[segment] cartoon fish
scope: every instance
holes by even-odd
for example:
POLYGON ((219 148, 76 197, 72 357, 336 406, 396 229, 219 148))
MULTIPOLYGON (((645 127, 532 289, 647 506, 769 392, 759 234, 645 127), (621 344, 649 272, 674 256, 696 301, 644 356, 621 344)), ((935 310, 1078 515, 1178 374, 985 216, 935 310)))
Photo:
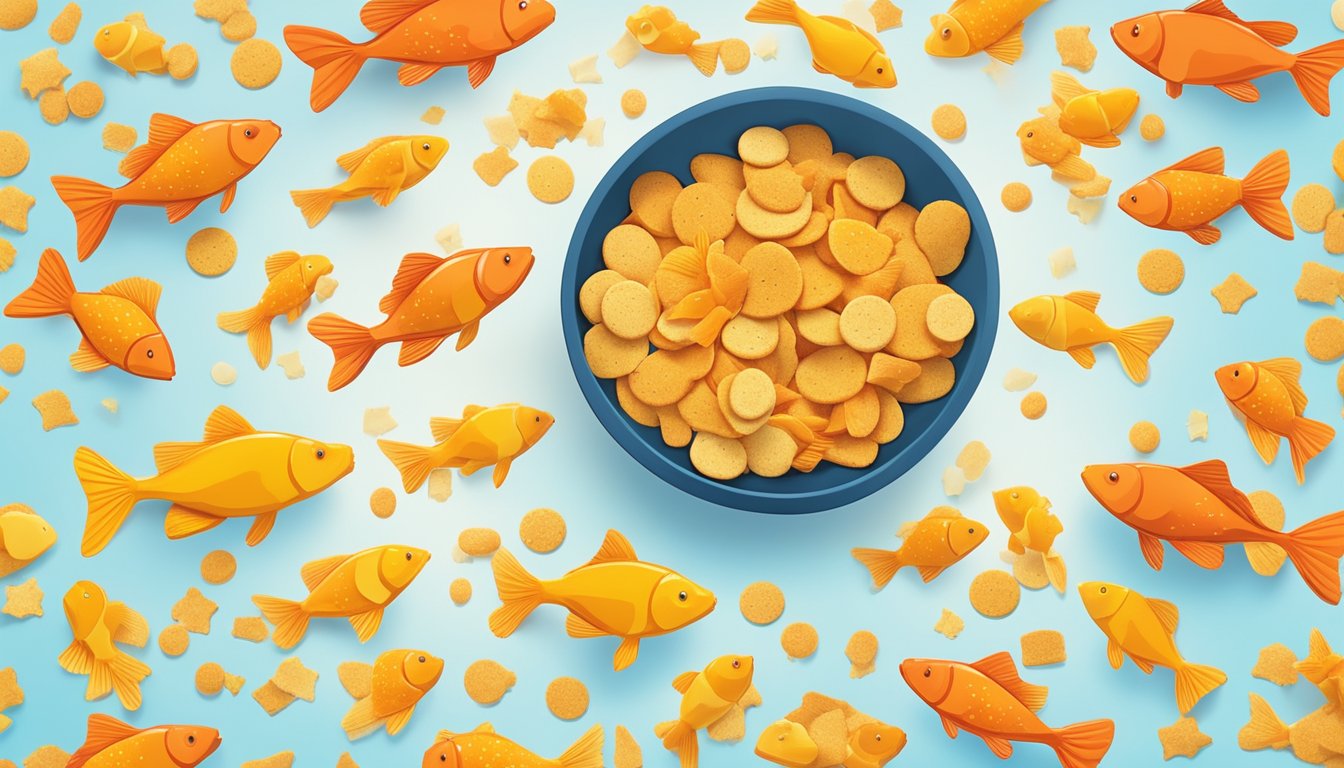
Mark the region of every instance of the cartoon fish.
POLYGON ((166 42, 163 37, 146 28, 142 28, 128 21, 120 21, 104 25, 94 35, 94 47, 109 62, 121 68, 134 77, 139 73, 164 74, 168 73, 168 63, 163 48, 166 42))
POLYGON ((149 637, 149 626, 143 616, 118 601, 109 601, 107 594, 100 586, 90 581, 77 581, 66 593, 63 599, 64 611, 73 635, 72 643, 59 655, 58 661, 61 667, 72 674, 89 676, 85 700, 92 701, 101 698, 114 691, 122 705, 129 710, 137 710, 142 702, 140 683, 152 673, 149 667, 120 649, 119 643, 143 648, 149 637))
POLYGON ((315 69, 310 98, 311 109, 318 113, 334 103, 356 77, 363 64, 370 59, 381 59, 399 63, 398 80, 404 87, 422 83, 444 67, 467 66, 470 86, 477 88, 491 75, 498 56, 521 46, 550 26, 557 16, 554 6, 546 0, 369 0, 360 10, 360 21, 376 37, 363 43, 354 43, 336 33, 313 27, 290 25, 284 28, 284 39, 294 55, 315 69))
POLYGON ((153 449, 158 474, 148 478, 133 478, 87 447, 78 448, 74 457, 75 472, 88 499, 88 518, 80 552, 88 558, 106 547, 139 501, 161 499, 172 503, 164 522, 166 536, 175 540, 208 531, 230 518, 256 517, 246 537, 248 546, 258 545, 270 532, 280 510, 322 492, 353 470, 354 458, 351 446, 322 442, 292 434, 258 431, 239 414, 222 404, 206 420, 202 442, 162 442, 153 449))
POLYGON ((327 257, 320 255, 302 256, 293 250, 274 254, 266 259, 265 267, 268 283, 258 303, 249 309, 235 312, 221 312, 217 317, 217 325, 228 333, 246 333, 249 347, 260 369, 266 369, 271 361, 272 348, 271 323, 274 318, 283 315, 290 324, 296 321, 310 302, 318 279, 333 272, 333 265, 327 257))
POLYGON ((768 761, 790 768, 806 768, 816 761, 820 749, 802 724, 786 719, 780 719, 763 730, 755 745, 755 754, 768 761))
POLYGON ((682 768, 695 768, 698 764, 698 730, 705 728, 727 715, 751 687, 754 670, 754 659, 750 656, 727 655, 716 658, 701 672, 688 671, 678 676, 673 682, 673 687, 682 697, 678 720, 659 723, 653 730, 666 749, 677 754, 682 768))
POLYGON ((195 725, 162 725, 141 729, 104 714, 93 714, 88 717, 87 734, 84 744, 69 758, 66 768, 117 768, 133 765, 143 768, 193 768, 202 763, 216 751, 222 742, 219 732, 213 728, 195 725))
POLYGON ((447 140, 437 136, 417 135, 413 136, 390 136, 374 139, 363 147, 340 156, 336 162, 350 176, 344 181, 329 188, 291 191, 291 199, 300 209, 309 227, 314 227, 326 217, 335 203, 370 197, 380 206, 389 206, 400 193, 416 185, 434 170, 450 148, 447 140))
POLYGON ((998 515, 1010 532, 1007 545, 1010 552, 1017 555, 1024 555, 1027 551, 1038 552, 1043 556, 1047 574, 1052 586, 1062 594, 1067 580, 1066 566, 1061 556, 1053 548, 1053 543, 1063 530, 1063 524, 1056 515, 1051 512, 1051 502, 1034 489, 1026 486, 1019 486, 994 491, 992 496, 998 515))
POLYGON ((303 639, 312 618, 348 618, 360 642, 367 642, 379 629, 385 608, 392 603, 421 571, 430 559, 430 553, 422 549, 401 545, 384 545, 370 548, 351 555, 337 555, 307 563, 301 570, 301 576, 309 593, 301 602, 260 595, 253 596, 253 602, 275 627, 272 634, 276 645, 283 649, 293 648, 303 639))
POLYGON ((604 768, 602 752, 604 737, 601 725, 594 725, 559 757, 553 760, 540 757, 507 738, 496 734, 490 723, 483 723, 471 732, 459 734, 444 730, 439 732, 434 743, 424 754, 421 768, 604 768))
POLYGON ((848 745, 848 755, 842 764, 842 768, 881 768, 901 753, 907 743, 907 737, 904 731, 898 727, 879 723, 864 723, 852 732, 848 745))
POLYGON ((401 473, 406 493, 413 493, 423 485, 432 469, 439 467, 459 468, 463 476, 468 476, 485 467, 494 465, 493 482, 496 489, 503 484, 514 460, 534 446, 554 424, 554 418, 549 413, 515 403, 489 407, 469 404, 463 411, 462 418, 436 417, 431 419, 430 426, 436 445, 422 446, 380 439, 377 444, 401 473))
POLYGON ((169 344, 156 320, 156 312, 162 289, 158 283, 141 277, 132 277, 114 283, 95 293, 77 293, 68 268, 60 254, 53 249, 46 249, 41 255, 34 283, 6 306, 4 314, 9 317, 24 318, 70 315, 82 335, 79 347, 69 358, 72 369, 81 372, 90 372, 113 366, 138 376, 161 380, 171 380, 175 374, 174 357, 169 344))
POLYGON ((56 530, 30 508, 21 504, 10 504, 0 508, 0 578, 26 567, 52 547, 58 539, 56 530))
POLYGON ((186 218, 205 200, 222 192, 220 212, 225 213, 233 202, 238 182, 260 164, 281 136, 280 126, 264 120, 216 120, 198 124, 159 112, 150 118, 148 142, 131 151, 123 162, 123 169, 130 181, 115 189, 90 180, 67 176, 53 176, 50 181, 61 200, 70 208, 76 220, 79 261, 87 259, 101 243, 118 209, 124 205, 163 206, 170 224, 186 218))
POLYGON ((1239 204, 1264 229, 1285 240, 1293 240, 1293 224, 1281 199, 1289 180, 1289 159, 1286 151, 1278 150, 1265 157, 1241 181, 1224 175, 1224 154, 1221 147, 1213 147, 1199 152, 1153 174, 1127 190, 1119 199, 1119 207, 1140 223, 1153 228, 1183 232, 1202 245, 1217 243, 1222 233, 1212 222, 1239 204))
POLYGON ((1094 465, 1086 467, 1081 475, 1085 486, 1103 507, 1138 532, 1140 547, 1147 562, 1155 570, 1162 569, 1164 539, 1198 566, 1210 569, 1222 567, 1225 544, 1244 544, 1249 561, 1258 572, 1274 573, 1288 556, 1313 592, 1326 601, 1337 605, 1341 598, 1339 561, 1344 552, 1344 511, 1328 515, 1287 533, 1272 528, 1259 519, 1249 499, 1232 484, 1224 461, 1211 460, 1180 468, 1146 463, 1094 465))
POLYGON ((716 73, 721 42, 696 43, 702 37, 685 22, 678 20, 674 12, 667 7, 645 5, 626 19, 625 25, 630 34, 648 51, 659 54, 687 56, 699 71, 707 77, 716 73))
POLYGON ((1119 134, 1125 130, 1136 111, 1140 101, 1138 92, 1129 88, 1114 88, 1103 91, 1087 89, 1074 76, 1056 70, 1051 76, 1053 103, 1060 112, 1058 123, 1060 129, 1088 146, 1103 148, 1120 146, 1119 134))
POLYGON ((381 653, 370 670, 372 685, 371 694, 356 701, 342 720, 342 727, 350 741, 360 739, 383 727, 389 736, 396 735, 408 724, 417 704, 438 682, 444 667, 444 660, 422 650, 397 649, 381 653))
POLYGON ((528 573, 511 553, 501 547, 492 558, 492 567, 502 605, 491 614, 489 622, 492 633, 501 638, 510 636, 533 611, 542 604, 560 605, 570 612, 566 622, 567 633, 573 638, 618 637, 622 640, 613 658, 614 670, 621 671, 635 662, 641 638, 670 634, 699 620, 716 608, 715 594, 668 568, 639 560, 630 542, 616 530, 609 530, 601 547, 591 561, 554 580, 543 581, 528 573))
POLYGON ((886 586, 901 567, 910 566, 917 568, 924 582, 928 583, 979 546, 988 536, 988 528, 977 521, 966 518, 953 507, 941 506, 933 509, 922 520, 905 523, 897 534, 903 539, 902 547, 895 551, 859 548, 851 550, 852 556, 870 570, 875 588, 880 589, 886 586))
POLYGON ((757 23, 790 25, 799 27, 805 33, 813 58, 813 68, 819 73, 833 75, 859 88, 894 88, 898 82, 894 66, 883 45, 875 36, 850 20, 834 16, 815 16, 802 9, 794 0, 759 0, 746 16, 746 20, 757 23))
POLYGON ((1053 173, 1063 178, 1079 181, 1090 181, 1097 176, 1095 168, 1080 157, 1082 146, 1080 141, 1062 130, 1056 108, 1042 109, 1042 116, 1023 122, 1017 132, 1024 160, 1028 166, 1048 165, 1053 173))
POLYGON ((1169 97, 1180 97, 1184 85, 1211 85, 1243 103, 1259 100, 1259 90, 1250 81, 1275 72, 1288 71, 1310 106, 1322 116, 1330 115, 1329 96, 1330 81, 1344 65, 1344 40, 1330 42, 1295 55, 1279 49, 1296 39, 1297 27, 1282 21, 1243 21, 1220 0, 1203 0, 1182 11, 1177 10, 1149 13, 1122 21, 1111 26, 1111 36, 1120 50, 1142 67, 1164 80, 1169 97))
POLYGON ((1310 635, 1308 656, 1294 663, 1294 669, 1319 688, 1329 704, 1334 706, 1337 712, 1344 708, 1344 655, 1334 652, 1320 630, 1313 628, 1310 635))
POLYGON ((1023 54, 1022 34, 1026 18, 1050 0, 955 0, 948 12, 931 16, 932 32, 925 40, 925 50, 929 55, 948 58, 967 57, 983 51, 993 58, 1008 64, 1014 64, 1023 54))
POLYGON ((499 248, 462 251, 447 259, 425 253, 411 253, 401 260, 390 292, 382 298, 378 307, 388 318, 374 327, 365 327, 328 312, 309 321, 308 329, 316 338, 331 347, 336 360, 328 381, 329 391, 341 389, 355 379, 383 344, 402 343, 398 364, 405 367, 427 358, 451 335, 460 333, 455 349, 464 350, 476 337, 481 319, 515 293, 528 275, 535 261, 530 248, 499 248))
POLYGON ((1101 294, 1085 291, 1076 291, 1063 296, 1040 296, 1020 302, 1008 313, 1013 322, 1026 336, 1048 348, 1067 352, 1082 368, 1091 369, 1095 363, 1094 345, 1105 343, 1112 345, 1127 376, 1136 384, 1148 380, 1149 359, 1167 337, 1173 325, 1173 318, 1161 316, 1119 330, 1108 326, 1096 313, 1101 294))
POLYGON ((701 284, 708 284, 707 288, 693 291, 684 297, 667 312, 670 321, 696 320, 689 334, 689 339, 703 347, 710 347, 717 341, 724 326, 740 312, 744 304, 749 281, 748 271, 726 254, 723 241, 710 242, 702 232, 697 238, 694 246, 675 249, 669 256, 669 261, 659 267, 693 279, 702 279, 701 284))
POLYGON ((1266 701, 1256 694, 1250 693, 1250 721, 1238 733, 1238 746, 1247 751, 1268 749, 1281 750, 1291 749, 1294 755, 1303 762, 1337 768, 1344 753, 1344 739, 1339 736, 1339 712, 1329 707, 1321 707, 1292 725, 1284 724, 1266 701))
POLYGON ((1053 749, 1064 768, 1096 768, 1109 749, 1114 736, 1114 723, 1108 719, 1092 720, 1057 729, 1045 725, 1035 713, 1045 705, 1048 691, 1046 687, 1028 684, 1021 679, 1010 654, 999 652, 972 664, 944 660, 906 659, 899 668, 903 679, 920 698, 940 715, 945 732, 954 740, 962 729, 983 739, 987 747, 1000 759, 1007 759, 1013 752, 1012 741, 1041 743, 1053 749))
POLYGON ((1267 465, 1276 459, 1281 437, 1287 439, 1298 484, 1305 482, 1305 465, 1328 447, 1335 435, 1334 428, 1325 423, 1306 418, 1304 414, 1308 399, 1299 382, 1302 364, 1291 358, 1278 358, 1255 363, 1243 362, 1225 366, 1214 372, 1217 382, 1234 413, 1244 424, 1255 450, 1267 465))

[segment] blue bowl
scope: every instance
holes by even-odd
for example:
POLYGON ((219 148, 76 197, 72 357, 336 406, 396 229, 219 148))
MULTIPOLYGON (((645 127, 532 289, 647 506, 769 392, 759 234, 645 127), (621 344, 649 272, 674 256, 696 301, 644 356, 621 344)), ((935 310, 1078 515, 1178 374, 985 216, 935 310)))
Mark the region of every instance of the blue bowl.
POLYGON ((561 296, 563 330, 571 365, 583 394, 602 425, 631 456, 659 478, 696 497, 728 507, 773 514, 802 514, 831 509, 859 500, 893 482, 925 457, 957 421, 982 379, 996 334, 999 312, 999 281, 997 257, 985 212, 970 185, 952 161, 921 132, 887 112, 852 98, 810 89, 774 87, 731 94, 702 103, 664 122, 626 152, 601 181, 583 212, 572 239, 563 274, 561 296), (636 178, 649 171, 668 171, 690 185, 689 160, 701 153, 735 154, 739 135, 757 124, 782 128, 799 122, 819 125, 832 136, 837 152, 891 157, 902 167, 908 183, 905 200, 918 207, 943 198, 960 203, 969 213, 973 231, 962 266, 944 281, 974 306, 978 324, 953 362, 958 377, 951 393, 938 401, 905 407, 906 426, 900 438, 880 448, 876 461, 869 468, 853 469, 822 462, 811 474, 794 471, 778 479, 747 475, 726 483, 706 478, 692 469, 688 449, 666 447, 658 429, 638 425, 619 408, 613 381, 595 378, 583 356, 583 338, 590 326, 578 307, 578 291, 584 280, 604 267, 601 253, 604 236, 629 215, 628 192, 636 178))

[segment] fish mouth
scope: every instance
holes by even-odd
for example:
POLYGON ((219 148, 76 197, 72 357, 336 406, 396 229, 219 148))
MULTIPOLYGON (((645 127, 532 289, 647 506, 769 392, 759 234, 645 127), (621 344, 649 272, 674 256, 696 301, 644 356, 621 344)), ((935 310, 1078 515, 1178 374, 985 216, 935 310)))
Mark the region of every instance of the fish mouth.
POLYGON ((197 763, 202 762, 209 757, 219 748, 222 743, 222 736, 216 735, 212 743, 202 756, 201 760, 197 763))

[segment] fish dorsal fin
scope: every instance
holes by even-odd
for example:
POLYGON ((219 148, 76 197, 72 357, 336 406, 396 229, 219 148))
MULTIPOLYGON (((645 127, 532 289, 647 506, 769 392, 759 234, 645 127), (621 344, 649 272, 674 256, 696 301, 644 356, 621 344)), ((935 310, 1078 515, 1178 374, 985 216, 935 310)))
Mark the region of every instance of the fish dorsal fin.
POLYGON ((311 592, 344 562, 348 559, 348 555, 337 555, 310 562, 301 567, 301 577, 307 589, 311 592))
POLYGON ((463 420, 469 419, 488 409, 484 406, 474 404, 470 404, 465 406, 462 413, 463 420))
POLYGON ((150 117, 148 145, 158 145, 160 154, 197 125, 182 118, 162 113, 155 113, 150 117))
POLYGON ((299 261, 301 257, 299 253, 295 251, 285 251, 268 256, 265 262, 265 270, 268 280, 273 280, 281 271, 299 261))
POLYGON ((155 319, 157 307, 162 291, 160 284, 154 281, 141 277, 130 277, 109 285, 102 289, 101 293, 120 297, 132 302, 142 309, 150 319, 155 319))
POLYGON ((430 4, 436 0, 371 0, 361 8, 360 15, 361 22, 370 32, 381 34, 422 8, 430 4))
POLYGON ((1010 694, 1033 712, 1040 710, 1046 704, 1048 688, 1027 683, 1021 679, 1010 654, 1004 651, 992 655, 970 665, 977 670, 991 679, 1002 687, 1010 694))
POLYGON ((698 673, 693 671, 688 671, 677 676, 672 683, 673 688, 679 693, 685 695, 690 689, 698 673))
POLYGON ((165 473, 182 465, 204 447, 207 443, 189 442, 166 442, 155 445, 153 449, 153 456, 157 470, 160 474, 165 473))
POLYGON ((236 437, 255 433, 256 429, 239 414, 227 406, 221 405, 212 412, 205 423, 203 443, 212 444, 236 437))
POLYGON ((1164 600, 1148 597, 1146 601, 1168 633, 1174 634, 1179 623, 1179 610, 1173 603, 1164 600))
POLYGON ((430 428, 433 438, 437 442, 444 442, 450 439, 464 423, 464 420, 447 417, 432 417, 430 420, 430 428))
POLYGON ((1191 155, 1164 169, 1170 171, 1188 171, 1218 175, 1223 175, 1225 167, 1225 157, 1222 147, 1212 147, 1191 155))
POLYGON ((589 565, 607 562, 614 562, 637 561, 638 559, 632 546, 623 534, 613 529, 608 531, 601 547, 590 561, 589 565))
POLYGON ((963 517, 962 513, 955 508, 948 506, 940 506, 934 508, 926 515, 926 519, 945 518, 959 518, 963 517))
POLYGON ((1260 522, 1249 500, 1244 493, 1233 485, 1226 465, 1222 460, 1214 459, 1179 468, 1179 471, 1202 486, 1244 519, 1256 523, 1260 522))
POLYGON ((474 733, 489 734, 494 734, 495 730, 493 726, 490 722, 483 722, 476 727, 472 732, 474 733))
POLYGON ((1289 44, 1296 38, 1298 29, 1290 23, 1278 21, 1246 21, 1227 8, 1222 0, 1203 0, 1187 8, 1186 12, 1203 14, 1218 17, 1233 22, 1254 32, 1272 45, 1278 47, 1289 44))
POLYGON ((142 732, 142 730, 105 714, 92 714, 88 720, 86 740, 79 750, 71 756, 67 764, 67 768, 80 768, 90 759, 115 744, 142 732))
MULTIPOLYGON (((436 741, 448 741, 458 734, 451 731, 444 729, 446 730, 439 730, 436 735, 436 741)), ((482 726, 487 726, 490 724, 486 723, 482 726)))
POLYGON ((377 149, 389 143, 405 138, 401 136, 387 136, 373 139, 361 148, 340 155, 337 159, 338 165, 348 173, 352 173, 377 149))
POLYGON ((394 277, 391 290, 380 300, 379 309, 386 314, 391 314, 427 276, 444 263, 447 259, 425 253, 410 253, 403 258, 394 277))
POLYGON ((1051 74, 1052 99, 1057 107, 1063 109, 1068 102, 1076 98, 1093 92, 1086 88, 1072 75, 1060 71, 1056 71, 1051 74))
POLYGON ((919 521, 907 521, 901 525, 897 533, 897 537, 903 539, 907 538, 912 534, 919 524, 919 521))
POLYGON ((1088 291, 1076 291, 1065 295, 1064 298, 1078 305, 1091 312, 1095 313, 1099 304, 1101 297, 1099 293, 1088 291))
POLYGON ((1287 390, 1296 414, 1300 415, 1304 412, 1307 404, 1307 398, 1300 384, 1301 364, 1294 358, 1276 358, 1270 360, 1262 361, 1257 365, 1271 373, 1281 381, 1287 390))

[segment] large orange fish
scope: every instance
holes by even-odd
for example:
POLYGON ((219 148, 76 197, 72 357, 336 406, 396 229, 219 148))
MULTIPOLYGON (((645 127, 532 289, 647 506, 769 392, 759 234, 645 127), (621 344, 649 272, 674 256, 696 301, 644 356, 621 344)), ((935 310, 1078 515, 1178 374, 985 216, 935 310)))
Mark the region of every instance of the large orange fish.
POLYGON ((1220 0, 1203 0, 1184 10, 1153 12, 1118 22, 1111 27, 1111 36, 1119 48, 1134 61, 1166 82, 1167 95, 1176 99, 1185 85, 1211 85, 1242 102, 1256 102, 1260 91, 1249 81, 1275 72, 1288 71, 1311 107, 1324 117, 1330 115, 1329 96, 1330 81, 1344 65, 1344 40, 1330 42, 1295 55, 1279 48, 1294 41, 1298 28, 1282 21, 1243 21, 1220 0))
POLYGON ((1005 759, 1013 755, 1012 741, 1041 743, 1054 749, 1064 768, 1095 768, 1107 754, 1114 736, 1114 723, 1108 719, 1092 720, 1057 729, 1045 725, 1036 714, 1046 703, 1047 687, 1028 684, 1022 680, 1010 655, 1001 651, 972 664, 944 660, 908 659, 901 663, 901 675, 914 692, 941 716, 945 733, 955 739, 960 729, 980 737, 997 757, 1005 759))
POLYGON ((1280 436, 1288 440, 1292 462, 1298 483, 1303 483, 1306 464, 1328 447, 1335 435, 1334 428, 1325 423, 1306 418, 1304 414, 1308 399, 1299 382, 1301 364, 1293 358, 1277 358, 1258 363, 1243 362, 1222 367, 1215 372, 1215 377, 1233 412, 1243 421, 1254 448, 1266 464, 1272 463, 1278 454, 1280 436))
POLYGON ((86 741, 69 759, 66 768, 122 768, 133 765, 142 768, 194 768, 213 754, 223 741, 215 728, 193 725, 162 725, 141 729, 104 714, 91 714, 88 719, 86 741))
POLYGON ((397 78, 403 86, 413 86, 430 78, 443 67, 468 66, 468 79, 473 88, 479 87, 490 76, 498 56, 523 45, 555 22, 556 10, 547 0, 372 0, 361 7, 360 20, 376 37, 364 43, 354 43, 331 31, 292 24, 284 29, 285 41, 295 55, 315 70, 310 99, 311 108, 317 113, 327 108, 346 90, 368 59, 382 59, 401 63, 397 78))
POLYGON ((1224 154, 1221 147, 1213 147, 1199 152, 1155 173, 1132 187, 1119 198, 1118 206, 1134 219, 1152 228, 1183 232, 1202 245, 1215 244, 1221 237, 1221 231, 1210 223, 1238 205, 1267 231, 1285 240, 1293 240, 1293 226, 1282 200, 1290 175, 1288 154, 1280 149, 1263 158, 1242 180, 1224 175, 1224 154))
POLYGON ((603 731, 601 725, 594 725, 556 759, 543 758, 502 735, 497 734, 491 724, 483 723, 470 732, 459 734, 444 730, 438 732, 435 743, 422 756, 422 768, 603 768, 603 731))
POLYGON ((89 372, 113 366, 138 376, 170 381, 175 373, 174 358, 170 347, 155 317, 161 290, 159 283, 140 277, 133 277, 114 283, 95 293, 77 292, 67 266, 58 252, 48 248, 41 256, 33 285, 11 301, 3 313, 9 317, 44 317, 65 314, 73 319, 82 336, 78 349, 70 357, 70 364, 76 371, 89 372))
POLYGON ((197 124, 171 115, 156 113, 150 119, 148 142, 133 150, 124 160, 123 171, 131 180, 117 189, 90 180, 67 176, 55 176, 50 179, 58 195, 74 214, 78 235, 78 258, 85 261, 100 245, 118 209, 123 205, 164 206, 170 223, 176 223, 191 214, 204 200, 223 192, 220 213, 226 212, 233 201, 238 182, 260 164, 281 136, 280 126, 264 120, 218 120, 197 124))
POLYGON ((445 259, 428 253, 412 253, 404 257, 394 278, 391 291, 380 301, 379 308, 388 318, 374 327, 365 327, 330 313, 319 315, 307 325, 314 337, 331 347, 336 360, 327 385, 332 392, 352 383, 383 344, 401 342, 399 365, 406 366, 425 360, 451 335, 460 333, 456 347, 460 352, 476 338, 481 318, 514 294, 529 273, 535 261, 530 248, 499 248, 463 251, 445 259))
POLYGON ((1162 569, 1164 553, 1161 541, 1170 542, 1176 550, 1201 567, 1212 569, 1222 566, 1225 544, 1244 544, 1248 558, 1257 572, 1273 573, 1288 556, 1311 589, 1324 600, 1337 605, 1341 598, 1339 560, 1344 554, 1344 511, 1328 515, 1287 533, 1277 530, 1261 521, 1248 498, 1232 484, 1224 462, 1211 460, 1182 468, 1142 463, 1087 466, 1082 473, 1083 482, 1098 502, 1121 521, 1136 530, 1145 559, 1154 570, 1162 569))

